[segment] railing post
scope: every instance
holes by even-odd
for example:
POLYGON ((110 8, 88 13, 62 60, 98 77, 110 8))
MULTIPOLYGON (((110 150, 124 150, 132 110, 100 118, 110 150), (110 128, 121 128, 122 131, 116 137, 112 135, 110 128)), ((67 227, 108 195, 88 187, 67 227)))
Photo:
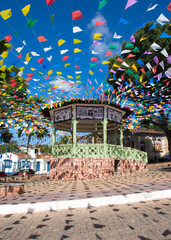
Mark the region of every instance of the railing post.
POLYGON ((117 129, 118 128, 114 129, 114 145, 117 145, 117 129))
POLYGON ((73 119, 72 122, 72 152, 73 158, 76 154, 76 147, 77 139, 76 139, 77 125, 78 121, 75 119, 73 119))
POLYGON ((56 140, 56 129, 54 124, 53 123, 52 130, 52 154, 54 157, 54 148, 56 140))
POLYGON ((120 146, 123 147, 123 129, 121 124, 120 129, 120 146))
POLYGON ((108 122, 105 118, 102 122, 103 126, 103 139, 104 153, 104 157, 108 156, 107 155, 107 124, 108 122))

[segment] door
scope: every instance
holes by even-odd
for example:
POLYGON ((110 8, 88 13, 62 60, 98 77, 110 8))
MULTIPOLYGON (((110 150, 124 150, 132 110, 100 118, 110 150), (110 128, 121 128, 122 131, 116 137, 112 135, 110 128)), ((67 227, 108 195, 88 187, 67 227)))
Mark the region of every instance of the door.
POLYGON ((50 161, 48 161, 47 164, 47 172, 51 171, 50 170, 50 161))
POLYGON ((36 171, 40 171, 40 161, 37 161, 36 164, 36 171))

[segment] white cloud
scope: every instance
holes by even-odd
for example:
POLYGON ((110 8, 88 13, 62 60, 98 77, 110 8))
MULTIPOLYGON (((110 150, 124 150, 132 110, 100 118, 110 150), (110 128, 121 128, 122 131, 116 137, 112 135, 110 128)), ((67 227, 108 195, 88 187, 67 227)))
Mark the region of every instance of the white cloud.
POLYGON ((53 86, 58 86, 55 90, 55 92, 59 92, 59 91, 64 89, 65 91, 66 92, 71 93, 69 94, 74 93, 80 94, 79 93, 82 89, 83 88, 79 88, 79 92, 78 90, 79 84, 75 83, 74 81, 68 80, 66 80, 63 76, 62 78, 64 79, 62 79, 58 76, 54 79, 57 79, 52 81, 49 83, 53 86), (74 86, 69 85, 71 84, 74 84, 74 86))
POLYGON ((95 16, 87 26, 87 27, 86 31, 90 33, 90 37, 92 41, 92 43, 90 47, 90 51, 94 50, 95 52, 99 53, 98 57, 100 57, 100 60, 105 59, 105 55, 107 50, 109 50, 108 48, 110 44, 112 44, 119 47, 118 48, 114 53, 115 55, 116 53, 118 54, 120 53, 121 45, 119 41, 115 42, 113 40, 113 33, 112 33, 107 25, 107 23, 105 18, 98 12, 95 16), (100 33, 104 35, 102 37, 103 39, 99 41, 102 44, 98 45, 93 45, 94 38, 94 34, 96 33, 100 33), (106 24, 101 25, 96 27, 96 21, 106 22, 106 24))

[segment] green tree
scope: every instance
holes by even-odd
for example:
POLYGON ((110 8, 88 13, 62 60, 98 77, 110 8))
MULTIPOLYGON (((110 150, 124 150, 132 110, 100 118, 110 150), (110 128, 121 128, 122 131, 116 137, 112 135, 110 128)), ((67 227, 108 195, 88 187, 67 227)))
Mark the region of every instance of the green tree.
POLYGON ((157 24, 153 22, 148 22, 145 26, 137 30, 137 31, 134 35, 134 41, 130 42, 122 41, 122 54, 109 59, 109 74, 107 79, 108 83, 112 85, 114 89, 112 92, 113 97, 116 102, 122 103, 126 101, 131 106, 135 113, 132 117, 137 119, 143 126, 150 126, 152 124, 164 131, 168 140, 170 157, 171 159, 171 110, 170 106, 171 98, 170 64, 167 58, 170 52, 170 38, 161 38, 160 36, 163 32, 171 36, 171 31, 170 22, 163 25, 157 24), (154 50, 154 46, 158 46, 159 48, 154 50), (116 73, 116 74, 110 71, 112 68, 116 73))
POLYGON ((4 129, 1 133, 1 140, 5 143, 9 143, 12 138, 13 134, 12 136, 12 133, 9 132, 9 129, 4 129))

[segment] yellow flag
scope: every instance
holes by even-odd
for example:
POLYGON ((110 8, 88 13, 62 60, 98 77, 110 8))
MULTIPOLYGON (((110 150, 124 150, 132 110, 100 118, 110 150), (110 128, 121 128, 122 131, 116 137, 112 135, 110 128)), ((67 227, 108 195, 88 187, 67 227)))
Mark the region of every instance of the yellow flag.
POLYGON ((8 52, 6 51, 4 51, 1 55, 1 56, 4 60, 8 55, 8 52))
POLYGON ((0 12, 1 17, 5 20, 12 16, 11 9, 8 9, 0 12))
POLYGON ((132 67, 137 73, 137 68, 134 63, 132 66, 132 67))
POLYGON ((48 73, 48 75, 51 75, 53 72, 53 70, 49 70, 48 73))
POLYGON ((6 65, 2 65, 4 66, 0 67, 0 71, 5 72, 6 68, 6 65))
POLYGON ((65 67, 67 67, 72 64, 70 63, 64 64, 65 67))
POLYGON ((3 64, 3 60, 4 59, 0 60, 0 66, 4 65, 3 64))
POLYGON ((30 5, 26 5, 22 10, 24 16, 28 16, 27 15, 30 9, 30 6, 32 5, 28 4, 30 5))
POLYGON ((103 35, 100 33, 95 33, 94 35, 94 39, 101 40, 103 39, 101 38, 99 38, 103 35))
POLYGON ((54 85, 54 88, 58 88, 57 84, 55 87, 54 85))
POLYGON ((93 75, 94 73, 90 70, 89 69, 89 74, 93 75))
POLYGON ((80 81, 76 81, 76 83, 83 83, 80 81))
POLYGON ((74 53, 77 53, 83 51, 78 48, 75 48, 74 51, 74 53))
POLYGON ((111 63, 108 61, 103 61, 102 64, 103 65, 111 63))
POLYGON ((58 41, 58 45, 60 46, 66 42, 65 40, 61 39, 58 41))
POLYGON ((62 75, 62 72, 55 72, 59 75, 62 75))
POLYGON ((82 42, 82 41, 78 39, 74 39, 74 44, 77 44, 82 42))
POLYGON ((32 71, 35 71, 37 69, 35 68, 31 68, 32 71))
POLYGON ((114 63, 113 66, 114 67, 120 67, 120 66, 114 63))
POLYGON ((26 56, 25 60, 28 62, 30 61, 31 57, 29 57, 29 53, 27 53, 26 56))
POLYGON ((5 43, 4 45, 8 48, 12 47, 13 46, 9 43, 5 43))
POLYGON ((76 79, 81 79, 81 76, 76 76, 76 79))
POLYGON ((24 67, 19 68, 20 71, 22 71, 26 68, 24 67))
POLYGON ((69 75, 66 76, 70 79, 73 79, 73 77, 69 75))
POLYGON ((141 37, 140 42, 148 38, 149 37, 141 37))
POLYGON ((140 82, 144 81, 143 80, 143 75, 141 75, 140 78, 140 82))

